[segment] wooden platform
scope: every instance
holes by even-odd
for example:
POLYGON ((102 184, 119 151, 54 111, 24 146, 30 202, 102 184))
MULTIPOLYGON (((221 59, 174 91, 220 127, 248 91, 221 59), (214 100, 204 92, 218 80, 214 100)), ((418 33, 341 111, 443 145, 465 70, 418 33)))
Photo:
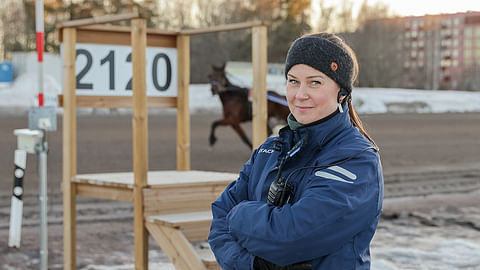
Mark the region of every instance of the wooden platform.
MULTIPOLYGON (((220 268, 208 246, 200 249, 193 246, 192 242, 207 240, 212 219, 211 204, 225 189, 227 185, 238 178, 239 174, 207 171, 185 171, 168 170, 164 171, 148 171, 147 176, 147 185, 142 189, 143 197, 143 212, 146 228, 170 259, 177 269, 188 269, 219 270, 220 268)), ((78 195, 108 199, 134 202, 134 172, 120 172, 118 173, 82 174, 72 177, 71 181, 75 186, 78 195)))
MULTIPOLYGON (((152 205, 146 204, 145 207, 149 215, 153 213, 147 209, 157 207, 159 203, 165 202, 170 204, 176 201, 184 201, 185 196, 194 196, 188 199, 193 200, 196 198, 204 199, 206 194, 212 202, 225 188, 229 183, 238 178, 238 174, 232 173, 193 170, 189 171, 166 170, 164 171, 149 171, 147 174, 147 185, 144 191, 145 201, 153 201, 152 205), (156 196, 168 197, 170 201, 166 201, 156 196)), ((75 183, 78 195, 115 200, 133 202, 133 198, 134 176, 133 172, 119 172, 115 173, 79 174, 72 177, 71 182, 75 183)), ((162 214, 167 212, 160 210, 156 214, 162 214)), ((199 210, 194 207, 189 211, 195 211, 199 210)), ((164 209, 164 206, 159 207, 164 209)))
MULTIPOLYGON (((190 171, 165 170, 163 171, 149 171, 147 175, 148 179, 147 185, 150 187, 158 186, 175 185, 196 184, 200 184, 231 181, 235 180, 239 175, 235 173, 231 173, 207 171, 190 170, 190 171)), ((116 173, 108 173, 86 174, 78 174, 72 178, 72 182, 91 184, 101 186, 112 186, 133 189, 134 183, 133 172, 120 172, 116 173)))

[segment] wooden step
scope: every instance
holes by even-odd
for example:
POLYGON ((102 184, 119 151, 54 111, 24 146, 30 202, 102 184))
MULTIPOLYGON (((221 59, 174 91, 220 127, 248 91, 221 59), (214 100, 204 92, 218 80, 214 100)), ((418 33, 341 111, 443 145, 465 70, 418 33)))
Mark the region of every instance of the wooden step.
POLYGON ((201 211, 199 212, 193 212, 179 213, 150 216, 147 217, 147 222, 160 225, 165 226, 172 228, 179 229, 185 236, 188 240, 192 242, 199 241, 203 241, 207 239, 209 234, 212 217, 211 211, 201 211))
POLYGON ((149 222, 161 224, 172 227, 183 227, 191 225, 201 225, 210 224, 213 217, 211 211, 200 211, 196 212, 191 212, 179 213, 167 214, 151 216, 147 217, 147 221, 149 222))
POLYGON ((217 270, 221 270, 221 268, 218 264, 212 251, 208 243, 209 242, 198 242, 193 245, 195 250, 202 260, 202 261, 206 266, 208 269, 217 270))
POLYGON ((219 270, 221 269, 215 259, 214 255, 206 241, 209 233, 212 216, 211 211, 199 211, 197 212, 191 212, 168 214, 150 216, 146 217, 146 227, 175 266, 178 269, 188 269, 196 266, 198 268, 201 263, 205 269, 219 270), (197 241, 194 245, 191 243, 197 241))

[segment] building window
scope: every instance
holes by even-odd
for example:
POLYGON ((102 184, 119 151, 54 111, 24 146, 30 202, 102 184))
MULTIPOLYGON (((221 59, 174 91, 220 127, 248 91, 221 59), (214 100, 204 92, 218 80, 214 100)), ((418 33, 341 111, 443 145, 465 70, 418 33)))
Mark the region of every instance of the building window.
POLYGON ((452 22, 451 19, 445 19, 443 23, 443 25, 448 27, 451 26, 452 22))
POLYGON ((464 58, 464 66, 467 67, 471 66, 473 62, 472 58, 464 58))
POLYGON ((471 27, 467 27, 464 29, 464 33, 465 39, 468 39, 472 37, 473 35, 473 28, 471 27))
POLYGON ((459 55, 459 51, 456 49, 455 48, 452 52, 453 57, 457 58, 459 55))
POLYGON ((440 62, 441 67, 446 67, 451 66, 451 61, 449 60, 441 60, 441 64, 440 62))
POLYGON ((452 41, 448 39, 446 40, 442 40, 441 42, 441 46, 450 46, 452 42, 450 42, 452 41))
POLYGON ((454 18, 454 25, 458 26, 459 24, 460 26, 460 18, 456 18, 455 20, 454 18))
POLYGON ((473 58, 472 57, 472 50, 468 49, 464 51, 464 58, 465 60, 473 58))
POLYGON ((468 39, 464 40, 464 46, 465 50, 468 50, 472 48, 472 40, 468 39))

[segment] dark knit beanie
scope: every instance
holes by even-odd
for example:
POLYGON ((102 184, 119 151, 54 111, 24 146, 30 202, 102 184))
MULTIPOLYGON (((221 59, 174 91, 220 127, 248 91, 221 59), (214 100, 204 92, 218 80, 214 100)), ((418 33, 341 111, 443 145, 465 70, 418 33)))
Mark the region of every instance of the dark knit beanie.
POLYGON ((299 64, 304 64, 316 69, 325 74, 339 84, 341 88, 351 93, 352 89, 354 65, 352 58, 343 48, 328 40, 320 37, 310 36, 307 36, 296 39, 291 46, 286 57, 285 68, 285 77, 292 66, 299 64))

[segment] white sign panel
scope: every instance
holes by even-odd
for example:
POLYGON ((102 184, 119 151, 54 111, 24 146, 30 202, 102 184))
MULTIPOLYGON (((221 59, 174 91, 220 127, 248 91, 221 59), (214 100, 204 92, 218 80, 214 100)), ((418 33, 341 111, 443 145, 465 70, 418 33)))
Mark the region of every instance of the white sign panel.
MULTIPOLYGON (((76 95, 94 95, 125 96, 132 95, 132 67, 131 46, 96 44, 76 43, 76 95)), ((146 76, 147 96, 177 96, 177 50, 174 48, 152 47, 146 47, 146 76)))

